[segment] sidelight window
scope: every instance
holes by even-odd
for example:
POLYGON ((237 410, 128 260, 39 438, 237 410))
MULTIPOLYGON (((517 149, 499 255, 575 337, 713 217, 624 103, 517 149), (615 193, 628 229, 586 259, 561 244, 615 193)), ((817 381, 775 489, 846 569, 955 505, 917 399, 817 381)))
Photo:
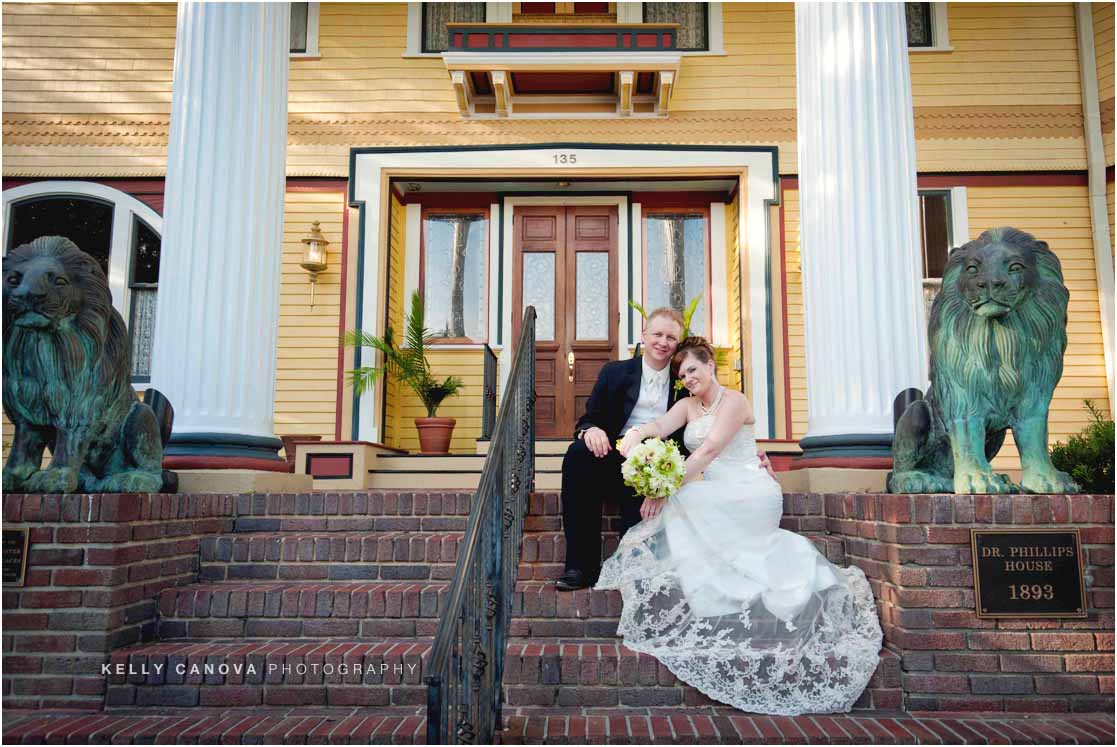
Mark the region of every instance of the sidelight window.
POLYGON ((691 321, 690 330, 693 335, 709 336, 709 233, 707 213, 703 210, 649 210, 644 213, 643 228, 645 265, 644 270, 644 308, 648 311, 665 306, 684 312, 695 297, 701 296, 691 321))
POLYGON ((423 226, 422 281, 426 326, 434 337, 455 340, 484 340, 485 251, 487 240, 487 214, 478 210, 432 210, 424 214, 423 226))

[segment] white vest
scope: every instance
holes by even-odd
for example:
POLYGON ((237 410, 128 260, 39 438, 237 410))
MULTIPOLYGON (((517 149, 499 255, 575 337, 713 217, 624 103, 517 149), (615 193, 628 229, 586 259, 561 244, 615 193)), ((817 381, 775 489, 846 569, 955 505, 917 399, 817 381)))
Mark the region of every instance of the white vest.
POLYGON ((658 387, 651 387, 644 385, 656 372, 648 366, 646 362, 642 361, 640 394, 627 422, 619 435, 623 436, 629 429, 649 423, 664 415, 668 409, 670 380, 669 373, 666 367, 662 373, 662 385, 658 387))

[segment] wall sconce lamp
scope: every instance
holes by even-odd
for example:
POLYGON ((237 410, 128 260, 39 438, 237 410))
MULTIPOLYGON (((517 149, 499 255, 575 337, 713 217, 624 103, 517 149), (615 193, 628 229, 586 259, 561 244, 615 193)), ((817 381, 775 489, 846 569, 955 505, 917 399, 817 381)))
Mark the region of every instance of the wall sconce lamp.
POLYGON ((313 309, 317 276, 327 268, 327 247, 330 242, 321 233, 319 221, 314 221, 309 235, 301 240, 304 245, 303 257, 300 266, 308 273, 311 286, 310 305, 313 309))

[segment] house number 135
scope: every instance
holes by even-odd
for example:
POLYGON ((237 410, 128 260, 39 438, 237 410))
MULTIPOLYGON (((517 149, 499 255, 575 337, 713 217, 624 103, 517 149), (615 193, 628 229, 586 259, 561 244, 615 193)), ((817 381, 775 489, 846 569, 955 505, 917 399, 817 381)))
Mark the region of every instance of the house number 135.
POLYGON ((577 154, 573 153, 557 153, 552 155, 555 165, 569 165, 577 163, 577 154))

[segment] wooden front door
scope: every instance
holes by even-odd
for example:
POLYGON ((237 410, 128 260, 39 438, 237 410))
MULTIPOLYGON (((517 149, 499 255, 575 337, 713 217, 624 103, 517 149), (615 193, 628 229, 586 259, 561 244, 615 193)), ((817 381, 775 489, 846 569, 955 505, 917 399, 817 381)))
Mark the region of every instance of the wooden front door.
POLYGON ((602 366, 616 357, 618 314, 616 283, 618 214, 615 206, 535 206, 514 208, 514 259, 513 306, 516 310, 513 339, 517 338, 522 310, 531 304, 537 310, 536 433, 539 438, 570 438, 602 366))

